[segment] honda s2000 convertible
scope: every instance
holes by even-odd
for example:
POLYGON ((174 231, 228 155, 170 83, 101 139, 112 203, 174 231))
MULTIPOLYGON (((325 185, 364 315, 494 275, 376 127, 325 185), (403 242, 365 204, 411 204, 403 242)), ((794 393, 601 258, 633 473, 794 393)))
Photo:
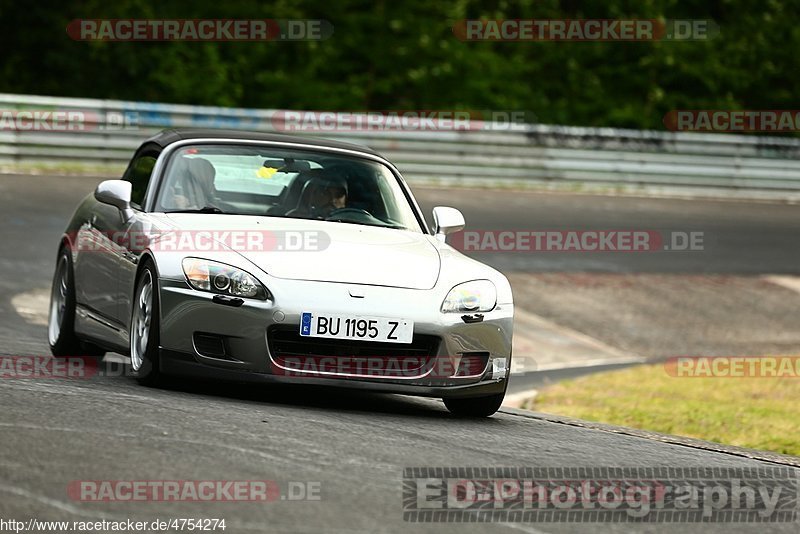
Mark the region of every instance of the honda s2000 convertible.
POLYGON ((115 352, 130 356, 129 370, 141 384, 156 385, 164 375, 194 375, 228 380, 326 385, 441 398, 452 413, 467 416, 489 416, 498 410, 505 394, 511 365, 513 306, 510 284, 502 274, 461 254, 446 243, 446 236, 465 227, 462 214, 452 207, 435 207, 431 229, 397 168, 377 153, 363 146, 297 137, 236 131, 166 130, 142 143, 121 179, 104 181, 77 208, 62 237, 57 258, 48 326, 49 345, 56 358, 115 352))

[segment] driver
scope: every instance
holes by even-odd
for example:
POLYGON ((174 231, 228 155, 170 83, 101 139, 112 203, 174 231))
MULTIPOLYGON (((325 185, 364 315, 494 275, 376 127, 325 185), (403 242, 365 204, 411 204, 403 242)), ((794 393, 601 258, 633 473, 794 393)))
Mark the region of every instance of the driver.
POLYGON ((287 216, 311 218, 327 218, 333 211, 347 207, 348 185, 344 178, 321 174, 311 178, 304 186, 297 208, 288 212, 287 216))
POLYGON ((215 185, 216 170, 208 160, 201 158, 184 159, 184 167, 173 184, 171 190, 172 194, 169 208, 188 209, 201 209, 217 202, 217 193, 215 185))

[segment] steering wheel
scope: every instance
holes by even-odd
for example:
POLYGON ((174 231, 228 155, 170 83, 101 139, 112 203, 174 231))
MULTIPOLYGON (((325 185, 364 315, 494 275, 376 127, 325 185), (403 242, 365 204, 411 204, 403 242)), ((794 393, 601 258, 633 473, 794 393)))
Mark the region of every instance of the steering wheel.
POLYGON ((326 220, 333 220, 334 218, 338 218, 343 215, 359 215, 374 218, 372 214, 366 210, 357 208, 350 208, 346 207, 344 208, 339 208, 332 211, 326 218, 326 220))

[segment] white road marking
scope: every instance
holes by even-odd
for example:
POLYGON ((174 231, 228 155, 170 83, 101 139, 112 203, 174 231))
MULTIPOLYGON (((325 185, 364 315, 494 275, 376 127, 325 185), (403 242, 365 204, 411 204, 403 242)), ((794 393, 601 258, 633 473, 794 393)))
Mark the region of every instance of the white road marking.
POLYGON ((532 534, 547 534, 545 531, 539 530, 527 525, 520 524, 514 523, 499 523, 494 526, 500 526, 511 529, 516 530, 520 530, 527 533, 532 534))
POLYGON ((502 405, 504 407, 517 408, 521 409, 525 401, 534 399, 538 393, 537 389, 532 389, 512 394, 507 394, 504 398, 502 405))
MULTIPOLYGON (((297 460, 293 458, 282 458, 276 457, 275 451, 266 452, 258 450, 210 440, 196 440, 160 435, 152 435, 150 439, 180 444, 195 445, 204 450, 214 450, 225 449, 245 455, 252 455, 275 464, 282 463, 290 466, 297 460)), ((85 428, 55 427, 48 425, 5 423, 0 423, 0 427, 21 428, 46 432, 58 432, 82 434, 95 434, 120 438, 140 439, 141 435, 132 433, 112 432, 100 430, 92 430, 85 428)), ((326 466, 318 466, 319 471, 325 470, 326 466)), ((309 463, 304 466, 308 468, 314 467, 309 463)))
POLYGON ((800 294, 800 277, 796 276, 778 275, 769 275, 761 277, 765 280, 772 283, 794 291, 800 294))
POLYGON ((66 502, 54 499, 32 492, 20 487, 3 484, 0 484, 0 492, 8 493, 39 502, 47 506, 78 516, 120 521, 125 521, 126 518, 119 516, 112 516, 78 507, 66 502))
POLYGON ((640 363, 645 362, 645 358, 620 350, 586 334, 556 323, 541 316, 519 308, 515 309, 515 317, 512 365, 512 374, 519 376, 532 372, 599 366, 613 364, 640 363))
POLYGON ((50 297, 50 289, 37 289, 27 292, 18 294, 11 298, 11 303, 17 313, 28 323, 45 327, 48 323, 48 312, 50 297))
POLYGON ((517 376, 521 376, 535 372, 551 371, 583 368, 602 367, 612 365, 619 365, 640 363, 644 363, 648 360, 642 357, 631 356, 626 358, 602 358, 572 362, 557 363, 538 365, 534 371, 522 372, 516 373, 517 376))

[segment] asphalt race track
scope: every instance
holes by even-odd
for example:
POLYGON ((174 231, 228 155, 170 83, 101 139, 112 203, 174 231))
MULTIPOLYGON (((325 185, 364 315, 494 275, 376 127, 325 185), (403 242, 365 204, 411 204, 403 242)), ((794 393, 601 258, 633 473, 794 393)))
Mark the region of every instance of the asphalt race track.
MULTIPOLYGON (((575 523, 497 523, 490 525, 403 522, 402 468, 418 466, 647 467, 744 467, 775 466, 767 461, 507 412, 486 420, 470 421, 452 418, 439 400, 285 387, 273 389, 177 380, 165 389, 146 389, 125 376, 76 380, 0 380, 0 517, 24 520, 33 517, 48 520, 111 519, 226 518, 227 532, 484 532, 488 530, 535 532, 595 531, 598 525, 575 523), (74 501, 67 493, 68 483, 78 480, 273 480, 284 494, 292 483, 319 483, 319 500, 260 502, 124 502, 98 503, 74 501)), ((706 231, 710 243, 706 254, 594 255, 559 254, 532 257, 513 253, 482 257, 502 270, 637 273, 797 274, 800 269, 800 213, 796 206, 730 202, 618 198, 599 196, 420 189, 417 193, 427 213, 434 204, 454 205, 464 211, 469 227, 479 229, 530 229, 633 228, 706 231)), ((3 253, 0 257, 0 356, 48 355, 45 327, 20 313, 15 296, 50 287, 58 237, 78 200, 91 191, 98 179, 0 175, 3 253)), ((662 532, 676 528, 691 532, 745 532, 766 530, 762 524, 668 524, 602 524, 602 531, 662 532)), ((772 532, 796 532, 797 524, 768 525, 772 532)))

